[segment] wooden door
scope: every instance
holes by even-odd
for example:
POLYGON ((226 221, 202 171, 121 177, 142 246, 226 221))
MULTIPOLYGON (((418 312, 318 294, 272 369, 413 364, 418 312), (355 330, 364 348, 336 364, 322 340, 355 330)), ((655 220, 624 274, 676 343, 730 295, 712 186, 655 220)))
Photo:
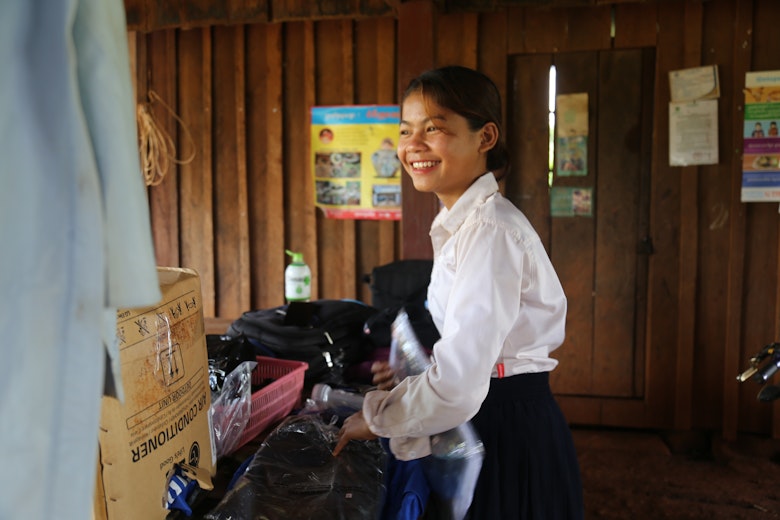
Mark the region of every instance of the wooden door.
POLYGON ((652 241, 648 226, 654 72, 654 52, 651 48, 569 53, 510 56, 507 113, 507 132, 513 165, 505 186, 507 196, 524 211, 539 232, 563 284, 568 300, 567 334, 564 344, 553 354, 560 362, 551 379, 554 392, 560 396, 643 401, 645 397, 645 336, 648 256, 652 253, 652 241), (548 122, 549 74, 551 65, 556 65, 556 94, 586 93, 588 97, 587 174, 574 176, 549 175, 548 147, 550 138, 548 122), (566 193, 568 188, 592 190, 592 215, 559 216, 560 212, 551 212, 551 192, 566 193))

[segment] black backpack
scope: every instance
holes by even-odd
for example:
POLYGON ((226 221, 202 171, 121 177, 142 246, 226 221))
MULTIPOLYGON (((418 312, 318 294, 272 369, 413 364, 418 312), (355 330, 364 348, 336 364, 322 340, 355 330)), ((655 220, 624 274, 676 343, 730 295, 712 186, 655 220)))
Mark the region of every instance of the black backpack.
POLYGON ((308 362, 309 367, 304 375, 304 386, 310 386, 316 383, 325 383, 335 385, 344 385, 344 370, 367 359, 373 351, 373 344, 363 331, 365 322, 379 310, 356 300, 332 300, 324 299, 307 302, 292 302, 287 305, 271 308, 248 311, 230 325, 227 334, 231 336, 245 335, 255 347, 258 355, 308 362))
POLYGON ((364 281, 369 284, 372 295, 372 305, 378 309, 393 308, 397 309, 410 304, 423 307, 427 296, 427 290, 430 280, 433 261, 425 259, 405 259, 396 261, 380 266, 375 267, 370 274, 365 277, 364 281))
POLYGON ((434 261, 425 259, 404 259, 374 268, 369 276, 364 277, 364 281, 370 285, 372 296, 372 304, 379 311, 367 320, 365 332, 377 347, 389 347, 391 343, 391 326, 400 309, 404 309, 419 340, 424 347, 430 350, 440 335, 426 307, 427 293, 434 261))

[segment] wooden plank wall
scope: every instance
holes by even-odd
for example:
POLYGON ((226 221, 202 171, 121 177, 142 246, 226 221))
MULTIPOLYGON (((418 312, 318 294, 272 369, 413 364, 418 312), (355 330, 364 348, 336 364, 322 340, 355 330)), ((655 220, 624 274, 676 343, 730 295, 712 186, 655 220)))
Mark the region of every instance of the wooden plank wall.
POLYGON ((395 22, 391 17, 359 20, 300 21, 281 24, 224 25, 184 30, 174 29, 132 34, 138 103, 150 103, 158 125, 178 143, 176 155, 184 164, 174 165, 161 184, 148 188, 158 264, 194 267, 202 277, 205 316, 233 319, 245 310, 283 304, 283 273, 288 261, 284 249, 302 251, 314 274, 313 297, 370 299, 369 287, 361 279, 374 267, 400 258, 399 222, 327 220, 313 207, 313 187, 310 181, 308 133, 308 107, 321 104, 391 104, 395 102, 394 46, 395 22))
MULTIPOLYGON (((555 8, 506 7, 487 12, 432 13, 426 24, 436 37, 416 39, 420 53, 438 64, 455 62, 480 68, 498 82, 505 96, 518 80, 530 88, 544 88, 535 76, 508 77, 508 57, 521 55, 531 69, 544 69, 536 55, 578 50, 656 48, 652 147, 642 152, 650 157, 648 223, 655 251, 648 266, 647 322, 638 326, 646 341, 643 413, 638 417, 626 401, 568 400, 567 410, 587 423, 666 428, 721 430, 729 438, 740 432, 770 433, 780 438, 780 407, 756 402, 757 386, 736 384, 735 376, 761 346, 780 337, 780 291, 778 285, 780 239, 777 205, 739 203, 742 90, 745 71, 780 69, 779 3, 772 0, 687 0, 683 2, 652 1, 555 8), (712 166, 673 168, 668 165, 668 71, 705 64, 718 64, 721 82, 719 105, 720 163, 712 166)), ((130 33, 138 101, 145 103, 153 90, 181 119, 181 123, 158 101, 151 106, 162 127, 175 137, 180 160, 195 152, 193 160, 175 167, 160 185, 148 188, 158 263, 193 267, 202 274, 205 316, 231 320, 247 309, 282 304, 285 247, 302 251, 314 273, 314 298, 371 298, 362 277, 374 267, 402 257, 402 245, 414 237, 403 237, 399 222, 326 221, 313 207, 308 159, 308 110, 313 104, 393 104, 401 87, 413 69, 409 57, 396 55, 399 35, 408 34, 417 9, 431 9, 434 2, 401 2, 401 16, 353 17, 221 23, 190 29, 174 28, 130 33)), ((531 165, 539 150, 515 150, 517 166, 531 165)), ((512 187, 528 194, 544 186, 512 187)), ((428 209, 415 230, 423 229, 432 210, 428 209)), ((550 233, 543 222, 538 224, 542 235, 550 233)))

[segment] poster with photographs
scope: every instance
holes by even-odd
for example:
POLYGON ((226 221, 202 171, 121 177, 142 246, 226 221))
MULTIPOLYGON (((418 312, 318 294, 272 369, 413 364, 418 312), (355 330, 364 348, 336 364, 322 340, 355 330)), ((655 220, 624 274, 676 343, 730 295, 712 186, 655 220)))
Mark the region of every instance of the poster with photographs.
POLYGON ((568 176, 586 176, 588 172, 588 93, 583 93, 560 95, 556 96, 556 174, 561 177, 568 176))
POLYGON ((574 217, 578 216, 593 217, 593 189, 580 187, 552 187, 550 193, 551 216, 556 217, 574 217))
POLYGON ((743 128, 743 154, 741 202, 765 202, 780 201, 780 136, 778 136, 778 126, 780 122, 780 71, 770 71, 768 72, 751 72, 746 74, 744 119, 743 128))
POLYGON ((401 166, 396 151, 400 111, 398 105, 360 105, 347 106, 311 107, 311 149, 315 190, 316 206, 321 208, 327 218, 365 220, 401 220, 401 166))

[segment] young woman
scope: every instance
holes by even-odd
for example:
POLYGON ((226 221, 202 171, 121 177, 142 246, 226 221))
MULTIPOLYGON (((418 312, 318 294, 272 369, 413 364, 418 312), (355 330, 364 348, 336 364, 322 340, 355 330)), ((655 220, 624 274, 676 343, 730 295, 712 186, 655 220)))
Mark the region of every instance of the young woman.
POLYGON ((429 436, 471 420, 484 444, 485 457, 468 517, 474 519, 576 519, 584 517, 579 469, 569 427, 550 391, 548 375, 558 362, 548 356, 564 341, 566 298, 543 245, 526 217, 499 193, 495 173, 505 171, 508 158, 503 140, 500 94, 490 78, 464 67, 446 67, 427 72, 412 81, 403 95, 398 156, 418 191, 435 193, 443 205, 430 230, 435 259, 428 291, 429 309, 442 338, 433 346, 432 364, 422 375, 409 377, 393 386, 389 383, 393 374, 386 363, 375 366, 374 375, 380 389, 366 394, 363 410, 344 421, 334 455, 351 439, 389 438, 392 452, 399 460, 411 460, 430 455, 429 436))

